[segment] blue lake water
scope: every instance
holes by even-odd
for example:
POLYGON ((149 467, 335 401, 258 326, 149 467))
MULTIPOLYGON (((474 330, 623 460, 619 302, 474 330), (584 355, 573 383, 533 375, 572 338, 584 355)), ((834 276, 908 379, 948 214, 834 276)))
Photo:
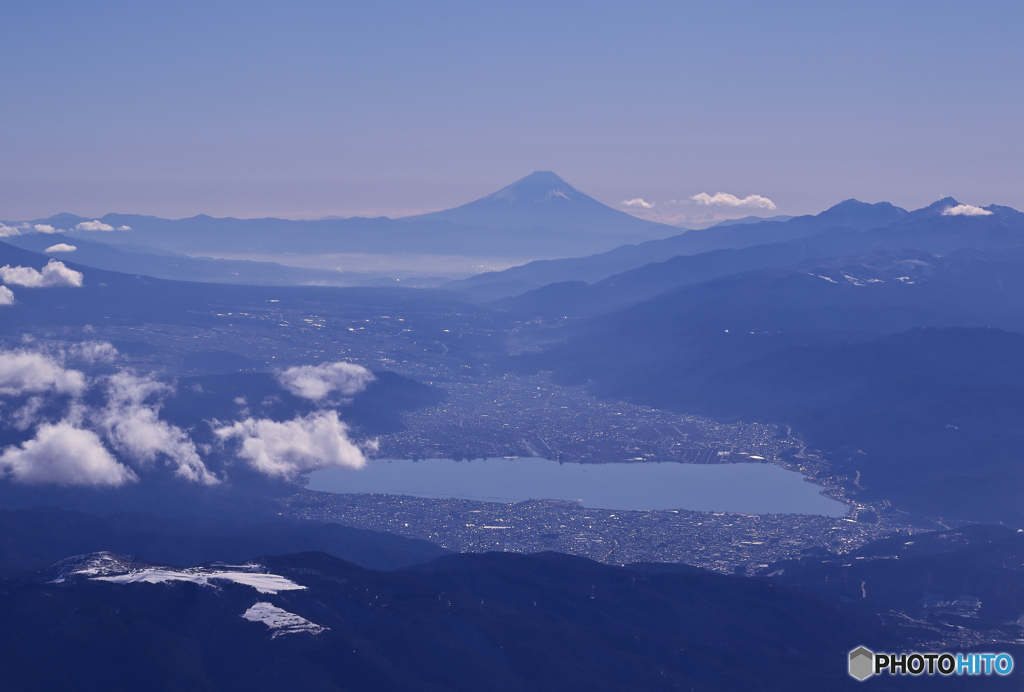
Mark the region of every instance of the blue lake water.
POLYGON ((363 469, 329 468, 310 473, 308 490, 341 493, 378 493, 434 498, 457 498, 481 501, 510 502, 537 499, 579 500, 584 507, 617 510, 670 510, 719 511, 758 514, 790 513, 844 516, 847 505, 820 495, 821 487, 804 481, 804 476, 770 463, 696 464, 661 462, 590 464, 564 463, 535 458, 454 461, 449 459, 403 460, 370 460, 363 469))

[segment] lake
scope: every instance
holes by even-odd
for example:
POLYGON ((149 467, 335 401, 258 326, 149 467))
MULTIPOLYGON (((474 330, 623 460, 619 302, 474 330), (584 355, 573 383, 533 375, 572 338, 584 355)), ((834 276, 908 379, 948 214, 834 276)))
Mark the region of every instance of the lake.
POLYGON ((511 502, 535 499, 579 500, 584 507, 615 510, 671 510, 718 511, 754 514, 812 514, 836 517, 845 515, 847 505, 820 495, 821 487, 804 481, 804 476, 770 463, 696 464, 654 462, 593 464, 561 463, 535 457, 511 459, 482 459, 458 462, 449 459, 403 460, 371 459, 363 469, 330 468, 311 472, 308 490, 338 493, 373 493, 500 502, 511 502))

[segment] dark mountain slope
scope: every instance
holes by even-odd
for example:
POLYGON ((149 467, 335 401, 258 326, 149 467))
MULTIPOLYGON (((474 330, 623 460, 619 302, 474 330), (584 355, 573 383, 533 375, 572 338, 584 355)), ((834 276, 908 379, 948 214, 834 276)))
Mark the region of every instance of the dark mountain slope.
POLYGON ((147 565, 110 555, 67 561, 32 576, 4 584, 0 590, 0 617, 18 625, 0 631, 0 655, 8 681, 22 689, 86 689, 531 690, 794 690, 853 689, 858 684, 845 674, 846 651, 865 641, 888 647, 908 646, 912 630, 881 632, 864 619, 834 615, 830 607, 764 581, 697 573, 650 573, 554 554, 527 556, 500 554, 451 556, 418 568, 392 573, 371 572, 323 554, 309 553, 260 560, 263 570, 306 587, 264 595, 243 584, 221 579, 215 587, 180 581, 119 584, 91 579, 147 569, 147 565), (326 630, 283 633, 239 617, 257 602, 267 602, 326 630))
MULTIPOLYGON (((692 231, 678 237, 620 248, 592 257, 529 264, 448 284, 453 289, 467 291, 479 301, 518 295, 540 285, 570 280, 597 283, 607 277, 625 279, 624 294, 649 298, 655 289, 665 290, 729 273, 765 267, 784 266, 804 252, 804 259, 836 257, 852 253, 910 248, 938 255, 966 248, 990 249, 1024 246, 1024 214, 1007 207, 992 206, 981 215, 947 215, 943 213, 959 205, 954 199, 948 198, 909 214, 888 205, 868 205, 850 200, 816 216, 798 217, 786 222, 771 222, 692 231), (695 234, 715 233, 723 234, 703 246, 695 234), (735 253, 711 253, 720 248, 745 249, 735 253), (692 262, 676 259, 676 255, 693 256, 692 262), (746 233, 735 237, 738 228, 746 233)), ((624 303, 614 291, 598 291, 584 298, 578 288, 571 295, 589 306, 624 303)), ((533 308, 543 302, 542 295, 524 297, 524 305, 533 308)))
POLYGON ((17 511, 0 510, 0 575, 5 576, 38 569, 67 556, 104 551, 132 554, 156 563, 195 566, 215 560, 242 561, 261 554, 299 550, 322 551, 370 569, 392 569, 427 562, 447 552, 428 542, 333 524, 271 520, 270 516, 226 517, 214 522, 190 518, 170 519, 146 513, 118 513, 100 516, 48 507, 36 507, 17 511))
POLYGON ((694 255, 679 255, 663 262, 650 264, 612 276, 592 284, 580 281, 557 283, 497 301, 492 305, 515 314, 550 316, 591 316, 643 301, 674 289, 738 273, 767 268, 791 266, 798 263, 833 258, 860 251, 865 247, 864 236, 856 231, 832 230, 801 239, 740 249, 715 250, 694 255))
POLYGON ((761 271, 720 279, 677 291, 593 321, 565 345, 542 354, 518 357, 515 368, 553 370, 559 382, 589 383, 598 394, 719 417, 736 416, 792 425, 812 446, 824 449, 836 475, 847 478, 847 489, 864 499, 887 499, 919 515, 1024 524, 1020 488, 1024 487, 1024 468, 1015 461, 1022 431, 1017 421, 1024 417, 1024 336, 981 326, 1024 331, 1024 267, 1015 261, 965 249, 942 258, 914 253, 878 253, 795 269, 761 271))
POLYGON ((1000 526, 972 525, 961 529, 896 537, 871 543, 845 555, 774 564, 767 569, 777 582, 841 605, 853 613, 888 612, 891 620, 906 616, 935 625, 945 637, 970 639, 971 634, 986 630, 1003 634, 1000 638, 1011 640, 1020 636, 1024 611, 1024 531, 1000 526))
MULTIPOLYGON (((577 338, 539 358, 539 362, 558 363, 567 378, 590 379, 595 370, 607 371, 594 381, 629 380, 631 368, 677 365, 685 371, 701 365, 713 369, 736 366, 755 357, 793 345, 827 343, 849 338, 867 339, 920 326, 991 326, 1024 331, 1024 265, 1007 252, 1005 258, 991 253, 967 250, 941 257, 910 251, 867 253, 831 261, 737 274, 672 291, 623 310, 599 317, 581 327, 577 338)), ((539 357, 523 356, 524 363, 539 357)))
POLYGON ((693 255, 714 250, 743 248, 803 238, 832 228, 844 228, 861 231, 885 225, 903 216, 907 212, 886 203, 870 204, 849 199, 815 216, 803 216, 784 221, 766 221, 754 224, 742 224, 689 231, 666 239, 649 241, 638 245, 625 245, 603 253, 587 257, 553 260, 540 260, 499 272, 487 273, 447 284, 449 288, 468 292, 480 299, 495 299, 521 293, 547 284, 568 281, 583 281, 590 283, 654 262, 662 262, 678 255, 693 255))

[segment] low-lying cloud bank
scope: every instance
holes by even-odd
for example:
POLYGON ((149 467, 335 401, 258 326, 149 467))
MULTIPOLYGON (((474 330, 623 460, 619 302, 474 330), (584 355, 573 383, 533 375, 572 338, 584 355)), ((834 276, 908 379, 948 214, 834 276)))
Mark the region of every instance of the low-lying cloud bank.
MULTIPOLYGON (((55 234, 69 232, 62 228, 57 228, 49 224, 31 224, 23 222, 16 226, 12 226, 0 223, 0 238, 11 237, 33 232, 45 234, 55 234)), ((115 228, 111 225, 97 220, 92 220, 78 223, 70 228, 70 232, 101 232, 128 231, 132 230, 130 226, 124 225, 115 228)))
POLYGON ((710 195, 706 193, 700 193, 689 198, 694 202, 708 206, 722 206, 738 208, 754 208, 770 210, 775 210, 776 206, 774 202, 768 198, 758 195, 749 195, 743 199, 728 193, 718 192, 714 195, 710 195))
POLYGON ((619 203, 623 206, 636 207, 640 207, 644 209, 651 209, 656 205, 652 202, 648 202, 642 198, 635 198, 629 199, 619 203))
POLYGON ((76 225, 73 230, 78 231, 93 231, 112 232, 116 229, 112 226, 96 220, 91 220, 93 221, 81 222, 76 225))
POLYGON ((67 267, 62 262, 52 259, 39 271, 31 267, 3 265, 0 269, 0 281, 6 284, 15 285, 31 288, 64 286, 62 287, 79 287, 83 285, 84 277, 82 273, 67 267))
POLYGON ((993 212, 980 207, 966 204, 959 204, 959 205, 947 207, 942 213, 943 216, 983 216, 992 215, 993 212))
POLYGON ((314 401, 321 400, 333 392, 338 392, 347 397, 352 396, 364 390, 375 378, 372 372, 359 365, 346 362, 336 362, 312 366, 298 366, 289 368, 278 374, 279 383, 293 395, 314 401))

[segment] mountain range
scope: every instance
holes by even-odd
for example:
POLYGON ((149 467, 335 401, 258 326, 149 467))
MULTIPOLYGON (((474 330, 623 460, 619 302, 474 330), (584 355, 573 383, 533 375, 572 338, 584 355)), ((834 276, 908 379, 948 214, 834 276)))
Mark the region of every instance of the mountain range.
MULTIPOLYGON (((741 249, 722 249, 689 254, 677 254, 664 261, 645 264, 590 283, 578 280, 557 282, 496 301, 494 305, 515 313, 554 315, 587 315, 609 310, 645 299, 675 288, 729 275, 763 268, 791 266, 800 263, 886 249, 911 248, 942 255, 963 248, 1015 248, 1024 244, 1024 215, 1010 208, 993 206, 989 213, 976 216, 944 216, 942 212, 959 204, 955 199, 947 198, 915 212, 898 214, 886 205, 865 205, 850 200, 815 217, 799 217, 781 225, 787 226, 801 220, 800 225, 781 234, 775 221, 756 224, 752 228, 766 227, 765 239, 792 234, 799 235, 796 239, 748 246, 741 249), (805 236, 800 233, 843 220, 849 225, 832 227, 805 236), (892 215, 896 219, 885 226, 874 227, 869 224, 892 215), (853 211, 858 209, 864 213, 858 221, 853 211)), ((485 295, 508 284, 473 284, 481 275, 457 284, 470 292, 485 295)), ((564 260, 592 269, 602 266, 609 268, 608 261, 615 252, 577 260, 564 260)), ((669 240, 645 244, 649 247, 662 248, 669 240)), ((531 265, 527 265, 507 270, 510 275, 531 265)))
MULTIPOLYGON (((0 581, 0 655, 5 683, 17 689, 99 689, 509 690, 691 690, 711 691, 860 689, 863 684, 846 675, 847 652, 866 643, 880 651, 929 650, 938 637, 962 650, 999 650, 1021 655, 1019 580, 1024 533, 1004 527, 974 526, 965 529, 897 536, 869 543, 842 557, 812 554, 766 567, 762 577, 725 576, 682 565, 637 564, 617 567, 556 553, 443 555, 387 569, 369 569, 320 551, 180 565, 108 551, 75 555, 0 581)), ((941 681, 943 689, 1018 689, 1014 677, 886 678, 871 681, 893 690, 928 688, 941 681)))
POLYGON ((466 279, 451 282, 447 287, 466 292, 480 299, 493 299, 520 294, 528 290, 552 283, 570 281, 596 282, 619 273, 655 262, 661 262, 677 256, 694 255, 722 249, 739 249, 802 238, 831 229, 847 229, 858 231, 887 226, 906 216, 906 211, 887 203, 869 204, 850 199, 817 215, 739 224, 722 224, 699 230, 693 230, 667 238, 621 246, 609 251, 586 257, 536 261, 502 271, 485 273, 466 279))
POLYGON ((31 227, 38 225, 66 231, 62 235, 76 238, 86 233, 89 238, 115 244, 126 243, 191 255, 335 254, 340 253, 461 255, 465 256, 526 259, 584 254, 611 249, 630 239, 645 240, 679 234, 679 228, 643 220, 602 204, 580 192, 552 172, 538 171, 484 198, 450 210, 394 219, 387 217, 309 220, 215 218, 204 215, 175 220, 132 214, 107 214, 95 220, 66 213, 26 222, 31 227), (107 232, 84 229, 107 228, 107 232))
POLYGON ((72 557, 0 584, 0 618, 10 626, 0 628, 0 662, 6 682, 18 689, 153 689, 452 690, 693 690, 711 691, 856 689, 845 670, 846 652, 865 640, 889 647, 908 646, 924 632, 879 630, 867 616, 837 614, 830 605, 767 581, 710 574, 691 568, 649 571, 642 567, 614 567, 560 554, 516 555, 498 553, 443 556, 423 565, 387 572, 368 570, 321 552, 251 558, 243 563, 216 562, 188 569, 107 552, 72 557))

